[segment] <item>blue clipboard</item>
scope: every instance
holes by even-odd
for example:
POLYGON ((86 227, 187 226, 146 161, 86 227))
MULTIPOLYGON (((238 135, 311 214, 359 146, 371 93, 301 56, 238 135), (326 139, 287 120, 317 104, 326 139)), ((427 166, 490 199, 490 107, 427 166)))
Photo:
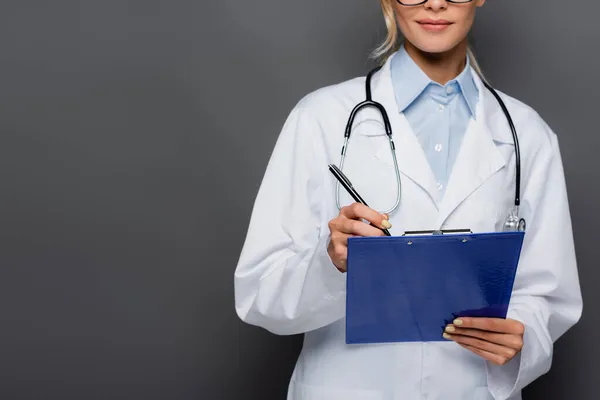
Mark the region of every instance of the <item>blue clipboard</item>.
POLYGON ((442 341, 443 330, 454 318, 463 316, 505 318, 507 313, 524 237, 524 232, 500 232, 496 233, 479 233, 423 234, 387 237, 364 237, 348 238, 346 317, 346 344, 356 344, 396 342, 419 342, 442 341))

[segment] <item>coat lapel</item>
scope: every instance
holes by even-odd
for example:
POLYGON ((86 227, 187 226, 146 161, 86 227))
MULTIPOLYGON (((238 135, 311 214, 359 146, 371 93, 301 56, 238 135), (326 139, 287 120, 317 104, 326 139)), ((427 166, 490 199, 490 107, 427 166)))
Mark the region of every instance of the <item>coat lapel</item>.
MULTIPOLYGON (((380 72, 373 77, 372 85, 373 89, 373 99, 381 103, 387 111, 392 129, 392 136, 395 144, 398 167, 403 177, 410 179, 428 193, 436 206, 439 199, 435 178, 422 148, 404 115, 398 112, 391 79, 390 66, 391 57, 383 67, 380 72)), ((391 150, 387 139, 381 138, 375 156, 389 166, 393 167, 393 160, 391 150)), ((384 131, 382 122, 380 132, 384 131)))
MULTIPOLYGON (((435 229, 442 227, 447 218, 478 188, 506 165, 506 161, 496 143, 514 143, 504 116, 496 100, 483 84, 479 76, 473 70, 472 72, 481 97, 476 110, 477 119, 471 121, 466 132, 448 183, 444 197, 440 198, 435 178, 424 152, 408 121, 403 114, 398 112, 390 73, 390 58, 372 80, 373 99, 381 103, 387 111, 392 128, 392 135, 395 143, 397 160, 402 180, 406 178, 411 180, 426 192, 439 212, 435 229)), ((368 109, 358 115, 356 124, 362 121, 378 124, 378 144, 375 150, 375 157, 387 165, 387 168, 393 168, 393 158, 380 116, 376 110, 368 109)), ((402 192, 403 198, 407 194, 402 192)))
POLYGON ((446 193, 440 207, 437 228, 441 227, 448 217, 477 189, 506 165, 506 161, 495 142, 512 143, 512 135, 509 142, 506 133, 507 127, 504 115, 501 111, 498 116, 500 108, 492 94, 483 85, 478 75, 473 73, 475 81, 479 89, 480 97, 476 112, 477 118, 471 121, 466 132, 454 166, 451 173, 446 193), (494 129, 490 129, 492 125, 494 129))

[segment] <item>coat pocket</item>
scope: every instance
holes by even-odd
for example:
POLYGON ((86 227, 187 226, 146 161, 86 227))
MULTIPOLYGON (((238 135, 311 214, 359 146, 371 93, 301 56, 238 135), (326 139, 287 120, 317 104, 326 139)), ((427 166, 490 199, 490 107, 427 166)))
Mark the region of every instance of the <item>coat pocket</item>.
POLYGON ((292 381, 289 388, 287 400, 335 400, 339 399, 348 400, 382 400, 383 396, 380 392, 376 391, 357 389, 351 389, 329 386, 317 386, 304 384, 296 381, 292 381))

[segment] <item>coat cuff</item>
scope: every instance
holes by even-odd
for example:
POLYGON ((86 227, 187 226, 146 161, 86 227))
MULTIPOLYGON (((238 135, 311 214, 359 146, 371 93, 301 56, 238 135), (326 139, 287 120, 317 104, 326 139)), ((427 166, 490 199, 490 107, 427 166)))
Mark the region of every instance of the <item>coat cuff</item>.
POLYGON ((525 327, 522 351, 505 365, 499 366, 487 361, 486 368, 488 383, 488 388, 495 400, 505 400, 520 393, 522 389, 542 375, 549 371, 552 357, 552 345, 546 330, 533 313, 523 310, 510 310, 507 317, 521 322, 525 327))

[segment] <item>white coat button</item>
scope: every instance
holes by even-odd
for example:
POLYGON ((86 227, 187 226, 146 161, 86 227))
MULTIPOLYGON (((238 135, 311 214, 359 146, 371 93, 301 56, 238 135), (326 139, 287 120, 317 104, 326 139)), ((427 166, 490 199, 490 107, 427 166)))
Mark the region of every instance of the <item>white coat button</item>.
POLYGON ((438 108, 438 112, 442 112, 445 108, 445 106, 441 104, 439 104, 437 110, 438 108))
POLYGON ((442 144, 438 144, 440 143, 436 144, 434 148, 436 152, 440 152, 444 149, 443 148, 442 144))

